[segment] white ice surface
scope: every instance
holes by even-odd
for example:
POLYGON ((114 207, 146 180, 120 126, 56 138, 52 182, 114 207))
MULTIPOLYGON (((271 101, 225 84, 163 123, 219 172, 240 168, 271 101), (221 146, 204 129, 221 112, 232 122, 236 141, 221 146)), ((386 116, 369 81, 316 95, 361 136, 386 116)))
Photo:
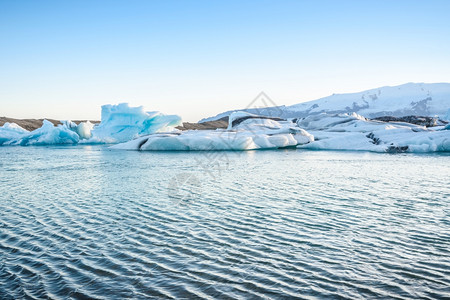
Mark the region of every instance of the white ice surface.
POLYGON ((314 137, 304 130, 296 126, 296 124, 289 121, 276 121, 268 119, 262 119, 257 116, 243 112, 236 112, 230 118, 229 125, 227 130, 205 130, 199 131, 195 130, 181 131, 170 133, 148 135, 128 142, 112 146, 113 149, 136 150, 172 151, 181 150, 187 151, 190 150, 205 151, 222 150, 242 150, 271 149, 291 147, 313 141, 314 137), (237 121, 241 119, 239 124, 233 126, 233 122, 237 121))
POLYGON ((296 122, 274 119, 253 115, 246 112, 236 112, 231 115, 228 128, 224 130, 203 130, 177 131, 172 127, 180 123, 180 117, 145 112, 142 107, 133 108, 124 103, 116 106, 109 105, 102 107, 102 124, 95 126, 89 122, 78 124, 69 121, 57 126, 45 120, 42 127, 30 132, 15 124, 5 123, 0 129, 0 145, 39 145, 87 143, 100 143, 128 141, 111 147, 115 149, 140 150, 238 150, 271 149, 290 147, 327 150, 357 150, 381 152, 425 152, 450 151, 450 125, 429 128, 402 122, 390 123, 369 120, 355 113, 329 114, 325 113, 313 115, 296 120, 296 122))
POLYGON ((323 114, 310 116, 297 121, 298 125, 314 135, 315 141, 305 145, 297 146, 300 148, 322 150, 357 150, 379 152, 427 152, 450 151, 450 131, 440 127, 435 129, 407 123, 387 123, 367 120, 363 117, 354 113, 352 114, 343 114, 333 115, 323 114))
POLYGON ((166 151, 173 150, 239 150, 272 149, 296 146, 300 148, 323 150, 352 150, 382 152, 425 152, 450 151, 450 130, 443 126, 432 128, 401 122, 391 123, 369 120, 362 116, 355 113, 328 114, 324 113, 310 116, 297 120, 295 124, 291 121, 282 121, 270 119, 245 112, 236 112, 230 115, 228 130, 190 131, 148 135, 131 141, 113 146, 113 149, 166 151))

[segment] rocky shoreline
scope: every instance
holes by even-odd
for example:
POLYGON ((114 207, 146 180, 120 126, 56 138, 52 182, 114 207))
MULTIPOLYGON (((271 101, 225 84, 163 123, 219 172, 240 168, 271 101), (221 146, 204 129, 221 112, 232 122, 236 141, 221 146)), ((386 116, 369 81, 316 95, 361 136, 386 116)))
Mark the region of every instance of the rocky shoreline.
MULTIPOLYGON (((375 118, 373 120, 385 122, 404 122, 429 127, 446 125, 448 122, 433 117, 421 116, 412 116, 396 117, 387 116, 375 118)), ((186 130, 205 130, 226 129, 228 125, 228 117, 224 117, 215 121, 210 121, 199 123, 183 122, 183 126, 176 127, 177 129, 185 131, 186 130)), ((44 119, 19 119, 6 117, 0 117, 0 126, 3 126, 6 122, 15 123, 28 131, 32 131, 41 127, 44 119)), ((55 125, 62 124, 59 120, 51 119, 46 119, 55 125)), ((77 124, 82 122, 86 122, 87 120, 73 120, 71 121, 77 124)), ((92 124, 99 124, 101 121, 93 120, 89 120, 92 124)))

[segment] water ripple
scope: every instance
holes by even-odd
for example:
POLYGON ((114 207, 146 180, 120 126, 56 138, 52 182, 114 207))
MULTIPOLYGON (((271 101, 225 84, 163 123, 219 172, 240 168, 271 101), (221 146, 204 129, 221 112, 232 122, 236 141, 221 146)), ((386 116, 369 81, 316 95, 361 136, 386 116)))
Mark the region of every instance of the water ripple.
POLYGON ((0 147, 1 157, 7 157, 0 182, 0 298, 5 299, 88 299, 132 298, 183 299, 238 299, 271 298, 279 299, 330 298, 353 299, 381 298, 398 299, 425 298, 444 298, 450 294, 450 183, 445 175, 450 173, 450 157, 435 155, 392 155, 342 152, 268 151, 228 154, 232 163, 215 178, 198 166, 198 161, 206 158, 200 153, 145 153, 109 151, 103 146, 80 146, 76 147, 0 147), (190 172, 200 179, 203 191, 200 197, 183 201, 167 195, 167 187, 175 171, 190 172))

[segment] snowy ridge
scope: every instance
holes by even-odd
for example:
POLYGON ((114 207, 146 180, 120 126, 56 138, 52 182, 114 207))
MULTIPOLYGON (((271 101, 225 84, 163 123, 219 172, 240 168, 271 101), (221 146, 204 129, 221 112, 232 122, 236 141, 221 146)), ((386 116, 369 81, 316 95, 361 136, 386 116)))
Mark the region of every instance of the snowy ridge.
MULTIPOLYGON (((387 86, 356 93, 340 94, 336 94, 316 100, 310 101, 289 106, 268 107, 263 109, 245 109, 245 111, 262 115, 273 116, 284 118, 299 118, 322 113, 338 114, 339 113, 350 113, 355 112, 366 117, 371 118, 383 116, 389 116, 400 117, 409 115, 432 116, 436 116, 446 120, 450 120, 450 83, 409 83, 398 86, 387 86)), ((209 118, 202 119, 199 122, 213 121, 230 115, 234 111, 228 111, 209 118)))

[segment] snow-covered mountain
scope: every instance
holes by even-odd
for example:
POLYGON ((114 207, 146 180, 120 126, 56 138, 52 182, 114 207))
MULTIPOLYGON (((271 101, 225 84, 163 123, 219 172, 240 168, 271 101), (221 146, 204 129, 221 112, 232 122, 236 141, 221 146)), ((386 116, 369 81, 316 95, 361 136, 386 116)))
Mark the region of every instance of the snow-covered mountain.
MULTIPOLYGON (((340 94, 336 94, 316 100, 310 101, 289 106, 281 106, 262 108, 254 108, 242 109, 245 111, 261 115, 284 118, 295 118, 322 113, 350 113, 355 112, 366 117, 371 118, 383 116, 389 116, 400 117, 409 115, 432 116, 437 116, 444 119, 450 119, 450 83, 409 83, 397 86, 387 86, 356 93, 340 94)), ((228 111, 212 117, 203 119, 199 121, 200 123, 219 119, 230 115, 233 111, 228 111)))

